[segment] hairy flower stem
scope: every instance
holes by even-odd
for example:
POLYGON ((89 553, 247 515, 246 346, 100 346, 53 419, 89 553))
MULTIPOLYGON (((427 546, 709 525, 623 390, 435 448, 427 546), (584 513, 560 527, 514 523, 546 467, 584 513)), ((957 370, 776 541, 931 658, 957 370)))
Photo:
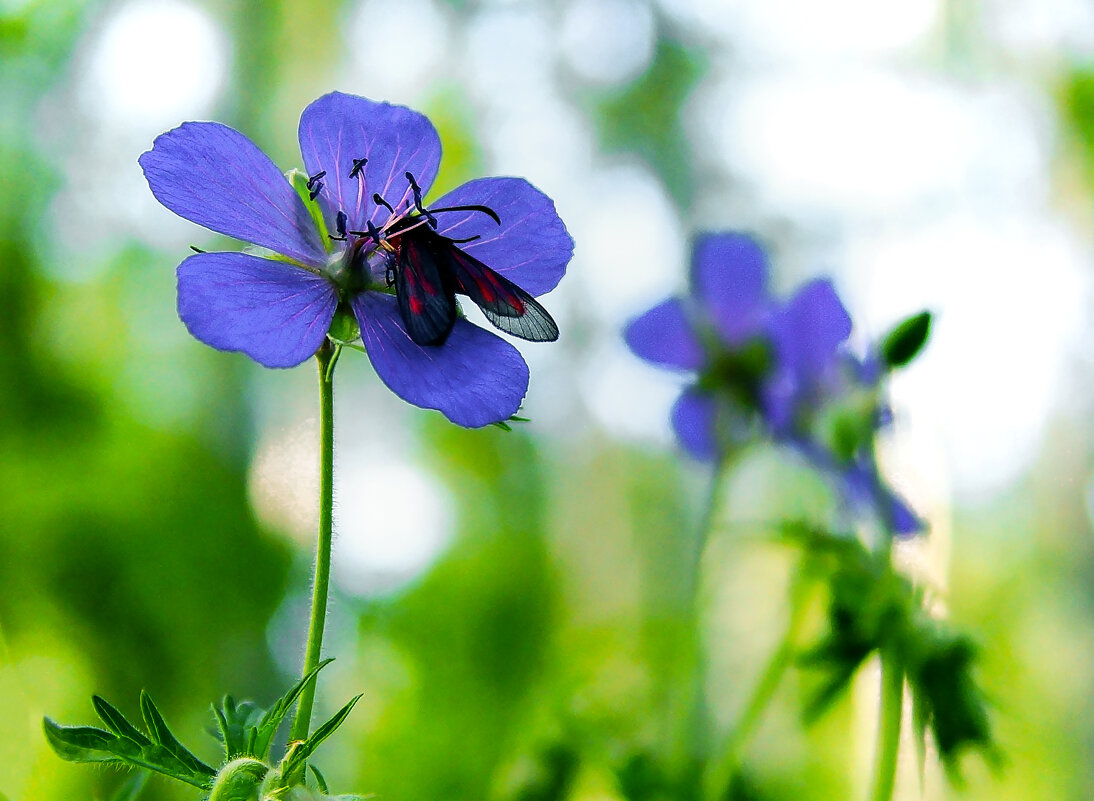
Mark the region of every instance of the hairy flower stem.
MULTIPOLYGON (((320 470, 319 493, 319 524, 311 614, 302 675, 306 675, 319 664, 325 621, 330 578, 333 514, 333 370, 340 351, 326 339, 316 354, 320 393, 320 470)), ((306 685, 300 695, 296 714, 290 733, 290 741, 304 740, 308 737, 316 683, 315 679, 306 685)))
POLYGON ((805 615, 806 583, 804 569, 800 568, 791 585, 789 618, 783 636, 762 672, 739 718, 724 740, 718 752, 717 761, 713 761, 707 773, 704 794, 707 801, 717 801, 729 797, 730 788, 739 768, 741 752, 753 736, 785 673, 792 663, 797 649, 796 644, 805 615))

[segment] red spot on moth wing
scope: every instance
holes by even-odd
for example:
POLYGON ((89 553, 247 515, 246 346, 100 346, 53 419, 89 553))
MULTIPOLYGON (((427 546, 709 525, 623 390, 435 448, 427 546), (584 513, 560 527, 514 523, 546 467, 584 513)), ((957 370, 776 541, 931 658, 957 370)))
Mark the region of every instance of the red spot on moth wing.
POLYGON ((424 305, 421 299, 415 296, 411 296, 408 298, 411 311, 415 314, 421 314, 424 309, 424 305))

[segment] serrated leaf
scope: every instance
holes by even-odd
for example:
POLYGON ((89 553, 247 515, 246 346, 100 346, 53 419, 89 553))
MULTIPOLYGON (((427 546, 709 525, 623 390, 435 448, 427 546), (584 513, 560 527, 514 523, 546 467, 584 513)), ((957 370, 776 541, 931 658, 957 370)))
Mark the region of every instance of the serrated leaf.
POLYGON ((92 695, 92 703, 97 713, 109 729, 122 738, 130 740, 140 746, 148 745, 151 741, 131 723, 123 715, 120 711, 100 696, 92 695))
POLYGON ((196 774, 202 774, 210 778, 216 776, 216 771, 201 760, 184 746, 173 734, 167 725, 165 720, 148 694, 142 690, 140 697, 140 708, 150 734, 154 742, 159 745, 188 769, 196 774))
POLYGON ((318 673, 334 660, 327 659, 322 661, 312 670, 298 681, 281 697, 269 709, 255 728, 254 739, 250 755, 260 759, 265 759, 268 754, 273 738, 288 712, 296 702, 300 694, 309 683, 315 680, 318 673))
POLYGON ((928 340, 933 315, 928 311, 923 311, 900 322, 883 338, 880 349, 882 361, 890 369, 904 366, 912 361, 922 349, 928 340))
POLYGON ((63 726, 47 717, 43 719, 43 728, 48 742, 58 756, 67 761, 74 762, 114 762, 123 761, 112 752, 114 742, 119 738, 111 732, 89 726, 63 726))
POLYGON ((285 782, 289 785, 302 781, 304 767, 307 761, 322 743, 333 734, 344 721, 354 706, 363 696, 359 694, 353 698, 329 719, 315 730, 305 741, 295 743, 291 746, 282 763, 281 772, 285 782))

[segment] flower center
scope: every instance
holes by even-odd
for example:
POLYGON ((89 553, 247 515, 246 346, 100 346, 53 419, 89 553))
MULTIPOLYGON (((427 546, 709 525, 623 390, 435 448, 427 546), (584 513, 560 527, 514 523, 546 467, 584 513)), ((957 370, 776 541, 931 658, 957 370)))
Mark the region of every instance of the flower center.
MULTIPOLYGON (((380 193, 373 193, 372 202, 388 211, 388 218, 379 228, 368 218, 365 231, 349 229, 349 216, 340 208, 336 213, 335 224, 336 234, 328 234, 331 240, 345 242, 345 249, 332 254, 325 271, 329 278, 342 289, 352 293, 370 289, 385 290, 393 286, 395 272, 397 268, 401 237, 423 226, 436 230, 439 226, 435 214, 453 212, 476 212, 488 215, 496 224, 501 225, 500 216, 490 207, 475 204, 436 208, 427 208, 424 203, 422 190, 414 175, 408 170, 405 175, 414 205, 399 213, 380 193)), ((353 158, 349 176, 364 182, 368 158, 353 158)), ((321 180, 326 174, 326 170, 309 177, 306 185, 313 200, 325 186, 321 180)), ((480 239, 479 234, 462 239, 447 239, 450 243, 461 244, 480 239)))

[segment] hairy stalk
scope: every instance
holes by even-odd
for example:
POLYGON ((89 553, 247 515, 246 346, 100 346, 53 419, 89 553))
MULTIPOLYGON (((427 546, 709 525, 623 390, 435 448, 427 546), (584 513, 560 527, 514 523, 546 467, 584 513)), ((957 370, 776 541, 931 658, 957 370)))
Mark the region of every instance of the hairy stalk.
MULTIPOLYGON (((306 675, 319 664, 324 630, 329 587, 333 517, 333 370, 339 351, 327 339, 317 353, 320 399, 320 463, 318 540, 316 556, 311 614, 302 675, 306 675)), ((315 679, 306 685, 300 695, 296 714, 290 733, 290 741, 303 740, 308 737, 316 683, 315 679)))

